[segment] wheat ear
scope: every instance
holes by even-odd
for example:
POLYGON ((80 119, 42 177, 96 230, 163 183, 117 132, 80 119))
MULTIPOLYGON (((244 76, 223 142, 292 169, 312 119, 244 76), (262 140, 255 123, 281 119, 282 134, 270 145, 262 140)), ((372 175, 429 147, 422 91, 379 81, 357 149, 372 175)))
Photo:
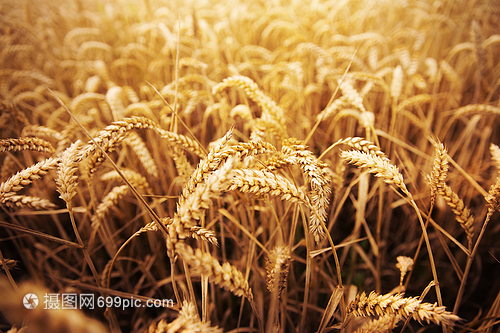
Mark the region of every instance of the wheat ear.
POLYGON ((62 136, 61 133, 51 128, 44 126, 34 125, 30 125, 24 127, 21 133, 22 138, 23 137, 28 137, 45 138, 49 138, 57 140, 62 140, 62 136))
POLYGON ((78 170, 78 163, 81 159, 80 148, 81 150, 82 142, 78 140, 65 150, 61 156, 61 160, 58 169, 57 173, 56 182, 58 189, 57 189, 60 194, 60 198, 69 203, 76 194, 78 184, 77 179, 78 178, 75 174, 78 170))
POLYGON ((163 319, 156 323, 152 323, 148 328, 148 332, 157 333, 183 332, 188 333, 203 332, 218 333, 222 333, 224 329, 220 329, 216 326, 210 326, 210 322, 200 321, 195 305, 192 303, 184 301, 178 317, 170 323, 163 319))
POLYGON ((278 247, 280 246, 274 248, 266 258, 266 281, 267 289, 272 293, 276 293, 277 296, 280 297, 282 292, 286 287, 287 279, 289 271, 290 259, 290 251, 288 247, 278 247))
POLYGON ((495 166, 497 170, 500 170, 500 147, 492 143, 490 146, 490 150, 492 158, 494 162, 495 166))
POLYGON ((151 175, 156 178, 158 177, 158 170, 157 166, 148 149, 145 143, 141 137, 137 133, 133 132, 126 137, 125 141, 135 153, 139 159, 145 170, 151 175))
POLYGON ((244 169, 233 169, 233 175, 228 190, 238 190, 244 193, 250 193, 261 196, 269 195, 278 196, 283 200, 294 202, 300 202, 313 209, 309 200, 306 194, 281 175, 278 175, 266 170, 244 169))
POLYGON ((457 222, 458 222, 465 232, 467 236, 468 244, 470 249, 472 244, 472 240, 474 236, 474 230, 473 226, 474 222, 474 217, 466 206, 456 193, 448 186, 448 185, 444 184, 438 189, 438 193, 444 198, 446 202, 451 208, 456 217, 457 222))
POLYGON ((404 277, 409 270, 410 272, 413 268, 414 260, 411 258, 404 256, 398 256, 397 259, 398 263, 396 265, 397 268, 400 269, 401 274, 400 277, 400 286, 402 286, 404 277))
POLYGON ((445 179, 447 175, 448 169, 448 162, 447 151, 443 144, 439 142, 440 143, 435 143, 435 153, 434 157, 433 168, 430 174, 429 179, 431 190, 431 205, 435 205, 434 204, 437 194, 439 190, 444 188, 445 184, 445 179))
POLYGON ((217 244, 214 233, 202 228, 198 228, 193 224, 193 220, 200 220, 204 214, 204 211, 210 207, 213 198, 217 197, 221 191, 226 190, 228 186, 229 179, 232 175, 232 170, 240 159, 236 156, 229 158, 221 167, 211 174, 205 179, 205 183, 198 183, 193 191, 189 192, 186 197, 179 200, 177 212, 172 220, 171 224, 167 226, 168 233, 167 244, 167 249, 172 256, 177 243, 185 238, 190 237, 201 239, 217 244))
POLYGON ((314 211, 310 218, 310 229, 317 243, 325 236, 323 226, 327 217, 327 208, 329 204, 329 196, 331 192, 332 177, 333 171, 330 170, 327 164, 317 159, 311 151, 307 150, 307 146, 302 141, 294 139, 288 139, 283 142, 282 152, 284 160, 292 164, 299 165, 302 171, 306 176, 311 188, 312 194, 312 203, 314 211))
POLYGON ((189 194, 193 192, 197 184, 201 182, 205 177, 218 168, 223 161, 221 157, 221 152, 227 145, 232 135, 232 127, 221 139, 221 141, 213 148, 212 148, 208 154, 199 164, 184 187, 182 192, 182 196, 180 202, 182 203, 189 194))
POLYGON ((25 137, 21 138, 0 139, 0 152, 16 151, 29 150, 37 151, 39 152, 54 153, 54 149, 51 143, 42 139, 38 138, 30 137, 25 137))
POLYGON ((366 169, 377 177, 382 178, 387 183, 394 184, 398 187, 410 198, 412 197, 404 182, 403 177, 396 166, 392 165, 388 158, 359 151, 342 151, 340 156, 349 163, 354 164, 362 168, 366 169))
POLYGON ((189 246, 182 242, 178 242, 175 246, 175 252, 187 263, 188 263, 194 273, 207 276, 217 285, 231 292, 237 296, 245 296, 249 301, 253 301, 253 295, 249 286, 242 273, 233 266, 226 262, 222 266, 209 252, 203 252, 199 249, 194 250, 189 246))
POLYGON ((18 208, 29 208, 45 210, 48 209, 52 209, 56 207, 56 205, 46 199, 37 197, 21 195, 12 195, 2 199, 1 203, 7 207, 18 208))
POLYGON ((349 137, 339 140, 332 146, 336 146, 341 144, 345 144, 351 146, 351 147, 364 152, 368 154, 376 155, 382 158, 386 156, 384 152, 377 146, 372 142, 365 139, 361 137, 349 137))
POLYGON ((380 333, 387 333, 391 332, 397 325, 402 318, 394 315, 384 315, 372 320, 365 324, 355 331, 355 333, 371 333, 375 332, 380 333))
POLYGON ((402 294, 390 295, 392 294, 381 295, 375 292, 371 292, 368 296, 364 293, 358 294, 348 307, 348 312, 356 316, 370 316, 374 315, 383 316, 387 315, 396 316, 407 319, 411 317, 421 323, 424 321, 428 324, 431 322, 438 324, 450 325, 461 319, 457 316, 446 310, 445 306, 437 306, 436 304, 424 303, 417 297, 403 298, 402 294))
POLYGON ((41 178, 41 176, 47 174, 49 170, 53 169, 59 162, 59 158, 50 157, 18 172, 0 185, 0 199, 2 202, 8 197, 14 195, 17 191, 21 190, 25 186, 31 184, 32 181, 41 178))

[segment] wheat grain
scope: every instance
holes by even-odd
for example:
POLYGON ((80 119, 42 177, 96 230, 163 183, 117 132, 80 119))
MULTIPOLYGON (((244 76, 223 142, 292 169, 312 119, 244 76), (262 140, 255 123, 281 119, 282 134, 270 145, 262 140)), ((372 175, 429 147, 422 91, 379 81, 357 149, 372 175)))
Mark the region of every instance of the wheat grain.
POLYGON ((181 134, 174 133, 172 132, 166 131, 158 127, 153 128, 160 134, 161 138, 166 140, 170 143, 180 147, 193 153, 197 155, 198 157, 205 158, 206 154, 197 141, 195 141, 181 134))
POLYGON ((194 238, 195 239, 204 241, 212 244, 218 246, 218 241, 215 232, 212 231, 199 226, 194 226, 190 228, 190 237, 194 238))
POLYGON ((94 173, 99 165, 105 160, 105 158, 102 152, 95 144, 100 145, 105 152, 109 152, 120 142, 124 139, 126 133, 134 129, 156 129, 157 125, 152 121, 146 118, 138 117, 134 117, 130 118, 126 118, 120 121, 117 121, 106 127, 94 140, 89 142, 88 146, 85 151, 85 156, 89 156, 88 167, 87 165, 89 175, 94 173))
POLYGON ((309 200, 305 194, 284 177, 265 170, 243 169, 235 169, 233 172, 233 177, 231 180, 231 184, 228 190, 238 190, 244 193, 251 193, 257 195, 268 195, 279 196, 283 200, 287 200, 293 202, 301 202, 309 205, 309 200))

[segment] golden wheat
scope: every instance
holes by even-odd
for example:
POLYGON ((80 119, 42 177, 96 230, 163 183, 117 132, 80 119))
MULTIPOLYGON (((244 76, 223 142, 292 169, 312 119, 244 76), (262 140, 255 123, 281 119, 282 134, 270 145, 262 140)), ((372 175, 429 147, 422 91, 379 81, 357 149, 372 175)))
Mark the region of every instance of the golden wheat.
POLYGON ((26 137, 27 138, 7 139, 0 139, 0 152, 17 151, 28 150, 32 150, 40 152, 54 153, 54 149, 50 142, 44 140, 40 138, 36 138, 26 137))
POLYGON ((371 173, 375 174, 375 176, 383 179, 385 183, 394 184, 406 194, 410 196, 403 179, 403 177, 396 166, 392 165, 390 161, 385 157, 380 157, 380 156, 358 151, 342 151, 340 156, 348 162, 365 169, 371 173))
POLYGON ((83 144, 79 139, 68 148, 62 153, 60 162, 57 173, 56 182, 58 189, 57 189, 60 194, 60 198, 64 200, 68 204, 74 196, 75 196, 77 192, 78 184, 77 179, 79 178, 75 174, 78 170, 78 164, 82 158, 80 150, 83 144))
POLYGON ((6 322, 2 329, 14 331, 106 331, 78 311, 59 311, 40 316, 40 308, 27 310, 21 305, 23 294, 11 294, 19 281, 33 279, 59 293, 95 293, 105 297, 129 299, 174 298, 177 304, 171 309, 118 308, 96 309, 86 313, 106 323, 108 331, 154 332, 247 331, 272 332, 391 331, 403 321, 410 331, 419 330, 415 322, 441 324, 448 332, 458 330, 457 315, 466 319, 465 329, 494 332, 500 297, 491 282, 496 262, 483 248, 494 248, 497 230, 487 226, 500 206, 497 137, 500 80, 497 23, 500 12, 493 0, 472 1, 300 1, 284 2, 218 1, 165 2, 122 0, 118 3, 4 0, 0 8, 0 167, 1 244, 0 261, 6 278, 0 284, 7 294, 0 302, 6 322), (427 286, 420 299, 391 294, 354 295, 358 290, 408 290, 427 286), (394 194, 381 182, 370 183, 366 174, 345 173, 347 161, 393 185, 394 194), (438 305, 423 302, 432 274, 438 305), (454 238, 456 219, 465 232, 467 247, 454 238), (450 220, 444 210, 431 211, 444 200, 456 216, 450 220), (434 159, 428 157, 431 138, 442 138, 447 144, 435 143, 434 159), (474 216, 482 216, 488 211, 479 233, 473 229, 474 216), (462 304, 477 304, 485 311, 478 315, 462 304), (67 241, 69 219, 78 242, 67 241), (419 243, 414 220, 419 222, 424 236, 419 243), (353 151, 330 153, 342 143, 353 151), (120 168, 110 172, 106 153, 120 168), (483 298, 478 285, 493 291, 483 298), (84 136, 80 124, 88 130, 95 142, 84 136), (441 305, 454 303, 453 315, 441 305), (428 253, 419 255, 424 238, 428 253), (400 253, 414 253, 415 263, 400 253), (376 318, 351 318, 348 313, 376 318), (60 104, 69 105, 73 119, 60 104), (426 227, 424 211, 433 227, 426 227), (11 271, 13 258, 20 263, 11 271), (477 271, 476 259, 484 269, 477 271), (429 262, 418 261, 428 255, 429 262))
POLYGON ((367 296, 364 292, 357 295, 355 299, 350 304, 347 311, 355 316, 370 316, 374 315, 383 316, 389 315, 404 318, 412 318, 420 322, 424 321, 428 323, 432 322, 438 324, 444 323, 448 326, 461 319, 459 317, 447 311, 445 307, 429 303, 424 303, 416 297, 403 298, 401 294, 392 295, 390 294, 382 295, 372 292, 367 296))
POLYGON ((200 249, 194 250, 183 242, 176 243, 175 249, 179 256, 189 264, 193 272, 193 273, 208 276, 214 283, 238 296, 245 296, 249 301, 253 301, 253 296, 252 291, 249 286, 242 273, 233 266, 226 262, 222 265, 207 252, 203 253, 200 249))

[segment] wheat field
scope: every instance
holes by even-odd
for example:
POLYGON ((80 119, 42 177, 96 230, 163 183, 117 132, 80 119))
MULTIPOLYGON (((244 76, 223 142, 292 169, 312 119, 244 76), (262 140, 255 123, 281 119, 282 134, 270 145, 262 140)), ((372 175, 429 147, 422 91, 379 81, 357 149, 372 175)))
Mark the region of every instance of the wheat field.
POLYGON ((500 196, 500 6, 496 0, 245 0, 53 0, 1 0, 0 13, 0 332, 500 332, 500 248, 498 244, 500 196), (63 309, 64 295, 76 295, 75 309, 63 309), (80 303, 83 295, 94 297, 93 305, 80 303), (31 298, 23 304, 29 292, 38 296, 38 307, 31 298))

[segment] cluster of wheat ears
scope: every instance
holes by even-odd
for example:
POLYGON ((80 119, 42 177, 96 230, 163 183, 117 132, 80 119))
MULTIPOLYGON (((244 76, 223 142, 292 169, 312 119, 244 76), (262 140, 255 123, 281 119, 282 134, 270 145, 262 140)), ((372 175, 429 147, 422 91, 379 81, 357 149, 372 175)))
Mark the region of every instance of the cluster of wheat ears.
POLYGON ((500 311, 499 250, 496 239, 500 231, 496 212, 500 207, 500 127, 500 7, 495 0, 272 0, 182 0, 68 0, 64 1, 0 0, 0 217, 0 331, 19 332, 370 332, 431 330, 496 332, 500 311), (174 307, 43 309, 44 294, 84 293, 114 299, 173 300, 174 307), (37 293, 41 304, 35 309, 26 309, 21 302, 27 292, 37 293))

